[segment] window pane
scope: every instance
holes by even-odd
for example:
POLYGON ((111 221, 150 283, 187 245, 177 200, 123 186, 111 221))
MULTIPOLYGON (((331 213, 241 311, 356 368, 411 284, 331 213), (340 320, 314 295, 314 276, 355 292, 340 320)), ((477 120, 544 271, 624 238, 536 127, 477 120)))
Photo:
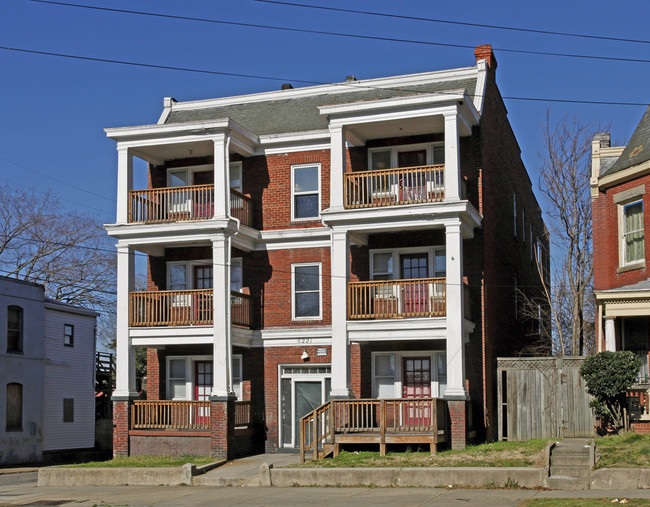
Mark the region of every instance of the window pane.
POLYGON ((242 288, 243 284, 242 277, 242 267, 240 259, 234 260, 231 264, 231 283, 230 281, 231 287, 231 291, 235 291, 240 292, 242 288))
POLYGON ((189 186, 188 177, 188 170, 181 170, 177 171, 169 171, 169 187, 185 186, 189 186))
POLYGON ((298 193, 301 192, 308 192, 312 191, 317 192, 319 187, 318 182, 318 166, 310 166, 312 167, 294 168, 294 192, 298 193))
POLYGON ((390 149, 385 151, 379 151, 371 152, 371 166, 372 170, 391 169, 391 153, 390 149))
POLYGON ((381 378, 383 379, 376 379, 376 383, 377 397, 384 398, 390 398, 395 397, 395 390, 394 379, 381 378))
POLYGON ((63 422, 74 422, 74 399, 63 399, 63 422))
POLYGON ((437 277, 446 275, 446 254, 445 250, 437 250, 435 253, 435 270, 434 272, 437 277))
POLYGON ((8 383, 6 389, 6 431, 18 431, 22 430, 22 410, 23 388, 22 384, 16 383, 8 383))
MULTIPOLYGON (((393 274, 393 258, 392 253, 388 252, 384 253, 375 253, 373 256, 373 276, 374 279, 377 279, 376 275, 383 274, 393 274)), ((384 279, 391 279, 389 278, 381 278, 384 279)))
POLYGON ((292 398, 291 379, 281 379, 281 403, 280 403, 282 431, 283 436, 282 440, 284 444, 291 444, 292 438, 291 424, 292 422, 292 398))
POLYGON ((179 379, 179 378, 184 380, 186 376, 185 373, 185 359, 174 359, 170 361, 170 372, 169 377, 179 379))
POLYGON ((309 291, 319 291, 319 266, 295 266, 295 288, 296 292, 309 291))
POLYGON ((186 387, 185 380, 174 380, 170 382, 170 397, 173 399, 186 399, 186 387))
POLYGON ((170 283, 169 290, 185 290, 187 287, 186 266, 179 264, 170 264, 169 267, 169 277, 170 283))
POLYGON ((394 377, 395 367, 395 356, 391 354, 392 355, 379 355, 375 356, 375 375, 383 377, 394 377))
POLYGON ((296 317, 318 317, 320 313, 319 310, 319 293, 302 293, 300 294, 296 294, 296 309, 295 307, 296 317))
POLYGON ((295 218, 299 218, 318 217, 319 212, 318 205, 318 194, 310 194, 306 195, 295 195, 294 212, 295 218))
POLYGON ((242 188, 241 175, 241 167, 238 163, 237 165, 231 165, 229 171, 230 187, 240 192, 242 188))
POLYGON ((445 150, 444 146, 435 146, 433 149, 433 164, 444 164, 445 162, 445 150))

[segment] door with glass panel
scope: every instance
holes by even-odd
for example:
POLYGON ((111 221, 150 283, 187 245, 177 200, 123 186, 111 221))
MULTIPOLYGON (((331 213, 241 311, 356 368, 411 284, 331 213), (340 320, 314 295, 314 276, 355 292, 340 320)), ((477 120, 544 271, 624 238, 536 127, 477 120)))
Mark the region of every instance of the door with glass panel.
POLYGON ((280 441, 282 447, 300 447, 300 419, 327 401, 331 387, 331 366, 327 366, 307 366, 283 367, 281 372, 280 399, 280 441))
MULTIPOLYGON (((194 322, 198 324, 210 324, 212 321, 212 315, 213 297, 211 293, 196 293, 194 297, 194 322)), ((194 289, 213 289, 213 269, 212 265, 198 265, 194 267, 194 289)))
MULTIPOLYGON (((420 357, 404 357, 402 369, 403 373, 403 390, 402 397, 408 399, 431 397, 431 360, 430 356, 424 356, 420 357)), ((431 423, 431 412, 430 405, 415 401, 404 404, 403 411, 404 424, 408 426, 429 426, 431 423)))
MULTIPOLYGON (((213 361, 195 361, 195 375, 194 396, 194 400, 199 401, 209 401, 213 384, 213 361)), ((209 407, 200 406, 195 410, 197 423, 204 425, 209 424, 209 407)))
POLYGON ((402 313, 406 316, 427 314, 429 310, 429 282, 418 282, 417 279, 426 279, 429 275, 428 258, 429 256, 427 252, 422 253, 408 254, 404 254, 400 256, 400 262, 402 275, 402 279, 405 280, 401 288, 402 313))

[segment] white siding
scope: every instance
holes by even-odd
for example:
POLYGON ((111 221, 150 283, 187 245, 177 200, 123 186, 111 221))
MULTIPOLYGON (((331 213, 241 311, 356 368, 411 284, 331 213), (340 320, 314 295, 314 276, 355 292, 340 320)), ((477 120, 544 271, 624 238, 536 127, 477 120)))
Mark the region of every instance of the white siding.
POLYGON ((94 316, 82 315, 73 311, 60 311, 45 307, 45 360, 43 392, 44 427, 43 450, 57 450, 81 448, 90 448, 94 446, 95 417, 95 330, 96 320, 94 316), (63 422, 63 401, 66 397, 74 399, 74 422, 63 422), (72 347, 64 345, 64 324, 74 325, 74 342, 72 347))

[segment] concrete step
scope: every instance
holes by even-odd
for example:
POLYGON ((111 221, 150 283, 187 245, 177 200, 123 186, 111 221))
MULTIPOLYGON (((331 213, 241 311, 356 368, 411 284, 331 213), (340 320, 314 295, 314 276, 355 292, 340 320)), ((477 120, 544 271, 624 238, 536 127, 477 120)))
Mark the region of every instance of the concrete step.
POLYGON ((589 447, 562 446, 561 446, 557 446, 552 449, 552 455, 560 455, 583 456, 589 456, 590 451, 589 447))
POLYGON ((589 467, 573 466, 550 466, 550 473, 551 477, 564 477, 579 478, 588 479, 590 471, 589 467))
POLYGON ((580 466, 589 467, 590 465, 589 455, 576 455, 564 454, 556 455, 554 452, 551 456, 550 461, 551 466, 580 466))
POLYGON ((575 490, 585 490, 589 489, 589 480, 585 479, 566 477, 552 477, 547 478, 547 487, 552 489, 575 490))

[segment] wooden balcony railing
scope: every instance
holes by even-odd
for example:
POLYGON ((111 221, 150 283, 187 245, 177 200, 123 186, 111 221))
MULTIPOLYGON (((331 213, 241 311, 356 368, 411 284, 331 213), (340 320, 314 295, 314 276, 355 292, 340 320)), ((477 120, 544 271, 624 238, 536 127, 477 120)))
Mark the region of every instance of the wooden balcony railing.
MULTIPOLYGON (((143 291, 130 293, 129 310, 131 327, 169 326, 209 325, 213 324, 213 290, 208 288, 203 290, 167 291, 143 291)), ((234 326, 250 327, 251 323, 252 297, 247 294, 231 291, 231 321, 234 326)))
POLYGON ((185 401, 153 400, 151 401, 134 401, 131 407, 131 429, 210 429, 210 401, 185 401))
MULTIPOLYGON (((160 400, 148 400, 146 401, 134 401, 131 407, 131 429, 165 429, 188 430, 201 430, 210 429, 210 401, 182 401, 160 400)), ((253 422, 252 401, 235 401, 235 427, 250 427, 253 422)))
POLYGON ((230 193, 230 212, 231 216, 238 219, 243 226, 253 227, 253 214, 252 199, 249 197, 231 188, 230 193))
POLYGON ((344 208, 365 208, 407 204, 440 202, 444 200, 444 165, 430 165, 394 169, 357 172, 347 172, 344 176, 344 208))
MULTIPOLYGON (((129 223, 160 223, 180 221, 205 220, 213 218, 214 212, 214 185, 199 185, 193 186, 159 188, 139 190, 133 190, 129 192, 129 208, 128 219, 129 223)), ((252 227, 252 199, 231 188, 230 195, 230 205, 231 215, 239 220, 242 224, 252 227)))
POLYGON ((445 400, 436 398, 413 398, 409 399, 367 399, 331 400, 303 417, 300 422, 300 450, 301 462, 304 462, 307 454, 312 454, 315 460, 333 451, 335 446, 340 443, 361 444, 377 443, 380 447, 380 454, 385 455, 387 443, 429 443, 431 454, 436 454, 436 446, 439 442, 446 441, 449 429, 448 422, 448 410, 445 400))
POLYGON ((393 319, 407 317, 438 317, 446 315, 446 278, 426 278, 422 279, 379 281, 355 282, 348 283, 348 320, 373 319, 393 319))

